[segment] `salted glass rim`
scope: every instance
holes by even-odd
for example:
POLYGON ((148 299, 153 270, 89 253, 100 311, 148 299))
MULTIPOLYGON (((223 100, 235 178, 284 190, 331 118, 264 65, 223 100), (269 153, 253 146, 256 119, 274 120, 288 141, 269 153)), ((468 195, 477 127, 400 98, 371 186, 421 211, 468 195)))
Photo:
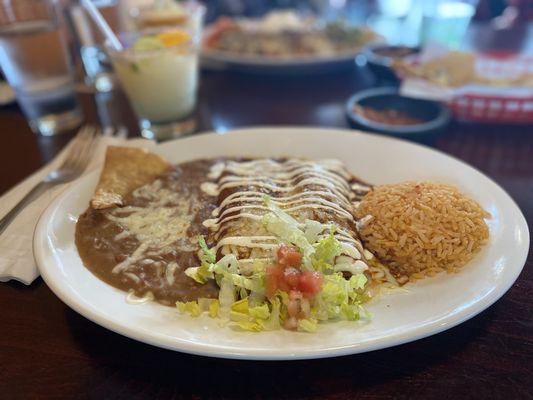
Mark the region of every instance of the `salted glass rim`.
MULTIPOLYGON (((122 57, 126 56, 135 58, 140 57, 155 56, 170 51, 178 49, 188 49, 187 54, 198 53, 200 47, 203 28, 203 24, 201 21, 196 28, 188 26, 184 27, 179 26, 175 27, 168 27, 152 28, 128 32, 122 32, 117 35, 121 43, 124 44, 124 40, 129 46, 119 50, 115 49, 110 43, 109 39, 105 39, 103 43, 106 50, 111 56, 118 57, 122 57), (159 49, 153 49, 140 52, 131 51, 132 39, 137 39, 145 35, 147 36, 170 31, 181 31, 189 34, 190 38, 187 42, 159 49)), ((199 13, 201 18, 205 15, 206 7, 198 3, 188 16, 196 17, 199 13)))

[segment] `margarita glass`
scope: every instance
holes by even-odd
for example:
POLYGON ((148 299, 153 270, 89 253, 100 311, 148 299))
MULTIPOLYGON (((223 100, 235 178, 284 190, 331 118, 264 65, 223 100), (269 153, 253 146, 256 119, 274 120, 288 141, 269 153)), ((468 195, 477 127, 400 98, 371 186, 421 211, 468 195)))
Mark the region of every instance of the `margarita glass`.
POLYGON ((180 136, 193 130, 195 126, 192 115, 196 104, 198 80, 198 60, 200 37, 200 27, 185 29, 148 30, 120 36, 125 48, 122 52, 107 47, 116 73, 128 98, 138 117, 142 135, 147 138, 160 140, 180 136))

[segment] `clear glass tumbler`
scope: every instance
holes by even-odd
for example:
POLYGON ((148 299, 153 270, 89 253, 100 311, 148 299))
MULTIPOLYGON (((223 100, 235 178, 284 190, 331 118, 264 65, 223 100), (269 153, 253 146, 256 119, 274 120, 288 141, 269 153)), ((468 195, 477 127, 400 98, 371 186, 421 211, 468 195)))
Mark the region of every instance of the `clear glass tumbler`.
POLYGON ((475 13, 477 2, 476 0, 431 0, 423 3, 423 13, 420 34, 420 40, 422 45, 426 45, 431 43, 435 43, 446 46, 450 48, 459 48, 461 45, 466 32, 472 18, 475 13))
MULTIPOLYGON (((192 132, 196 126, 193 114, 197 100, 198 74, 198 59, 201 30, 201 24, 187 27, 188 28, 147 30, 121 35, 121 40, 124 46, 124 51, 117 51, 106 44, 114 69, 130 102, 138 117, 142 135, 147 138, 161 140, 177 137, 192 132)), ((193 12, 204 12, 203 6, 193 12)))
POLYGON ((0 65, 10 85, 15 90, 18 101, 33 131, 48 136, 69 130, 79 125, 82 121, 82 114, 74 90, 74 74, 71 60, 67 45, 65 26, 59 12, 59 3, 55 0, 3 0, 0 4, 0 65))

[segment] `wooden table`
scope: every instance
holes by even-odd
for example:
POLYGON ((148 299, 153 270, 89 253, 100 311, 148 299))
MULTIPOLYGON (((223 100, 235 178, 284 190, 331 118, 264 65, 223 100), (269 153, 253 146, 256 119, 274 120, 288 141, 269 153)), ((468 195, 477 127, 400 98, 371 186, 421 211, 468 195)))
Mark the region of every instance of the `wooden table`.
MULTIPOLYGON (((531 253, 523 272, 508 293, 492 307, 461 325, 443 333, 412 343, 371 353, 332 359, 290 362, 248 362, 212 359, 171 352, 133 341, 98 326, 66 307, 39 278, 29 288, 17 282, 0 284, 0 398, 122 398, 126 399, 209 398, 264 398, 373 399, 494 398, 517 399, 533 398, 533 257, 531 253)), ((366 68, 355 69, 324 76, 268 77, 220 72, 204 72, 201 77, 200 114, 202 128, 222 131, 238 126, 260 125, 297 125, 347 127, 343 109, 344 101, 355 91, 376 85, 375 79, 366 68)), ((445 133, 428 144, 469 163, 489 176, 509 192, 521 208, 529 224, 533 227, 533 132, 531 126, 485 126, 453 123, 445 133)), ((38 137, 31 133, 18 109, 14 106, 0 110, 0 194, 49 160, 71 138, 71 134, 52 138, 38 137)), ((108 110, 114 123, 128 125, 131 136, 137 133, 132 113, 120 93, 115 93, 108 110)), ((84 96, 83 103, 89 121, 98 122, 94 97, 84 96)), ((105 95, 97 100, 101 107, 106 102, 105 95)))

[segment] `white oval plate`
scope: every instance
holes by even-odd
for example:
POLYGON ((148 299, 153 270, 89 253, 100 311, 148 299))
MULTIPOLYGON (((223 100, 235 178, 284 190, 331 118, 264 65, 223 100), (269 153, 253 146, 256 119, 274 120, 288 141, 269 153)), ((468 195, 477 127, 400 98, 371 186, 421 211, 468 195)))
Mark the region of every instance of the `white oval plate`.
MULTIPOLYGON (((250 55, 233 52, 217 50, 203 44, 201 52, 203 67, 226 68, 262 74, 306 74, 332 72, 354 66, 356 57, 361 53, 363 49, 367 46, 385 42, 385 39, 376 33, 374 39, 359 47, 346 51, 334 54, 326 55, 319 55, 299 56, 295 55, 282 58, 262 55, 250 55)), ((214 28, 213 24, 205 27, 204 32, 204 38, 208 37, 214 28)))
POLYGON ((355 65, 355 59, 362 50, 325 57, 288 58, 284 59, 280 59, 257 56, 248 56, 208 49, 202 49, 202 61, 204 66, 209 68, 210 66, 241 70, 258 73, 284 74, 289 73, 303 73, 328 72, 355 65))
POLYGON ((504 294, 517 278, 525 262, 529 246, 529 235, 526 221, 515 203, 498 185, 476 170, 457 160, 431 149, 394 139, 349 131, 306 128, 256 128, 235 131, 225 135, 205 134, 165 143, 156 147, 157 152, 173 162, 216 156, 255 156, 260 157, 289 155, 313 158, 336 158, 344 161, 351 171, 367 181, 378 184, 423 179, 451 183, 479 201, 493 216, 490 222, 490 242, 464 270, 457 274, 443 275, 405 286, 407 290, 377 298, 367 306, 374 318, 368 324, 344 322, 324 324, 315 335, 283 331, 254 333, 234 331, 207 317, 195 318, 180 315, 172 308, 156 304, 130 305, 125 302, 125 294, 96 278, 82 265, 74 241, 75 224, 79 215, 86 209, 98 178, 95 173, 82 178, 53 202, 42 215, 34 236, 34 254, 44 280, 56 295, 75 311, 108 329, 143 342, 178 351, 209 356, 248 359, 298 359, 328 357, 357 353, 388 347, 415 340, 450 328, 472 317, 488 307, 504 294))

